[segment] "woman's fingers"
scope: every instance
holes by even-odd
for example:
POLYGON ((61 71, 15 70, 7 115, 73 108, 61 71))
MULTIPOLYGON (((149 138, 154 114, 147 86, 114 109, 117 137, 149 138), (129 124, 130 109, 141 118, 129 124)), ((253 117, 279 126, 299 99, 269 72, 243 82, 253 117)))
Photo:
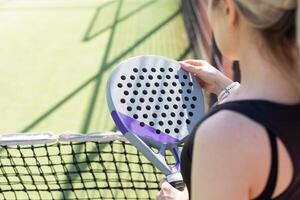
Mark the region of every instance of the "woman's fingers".
POLYGON ((194 75, 198 74, 197 75, 200 73, 200 69, 199 65, 198 67, 195 67, 195 66, 185 62, 180 62, 181 67, 187 71, 193 74, 194 75))
POLYGON ((170 193, 173 188, 172 184, 171 186, 166 180, 165 182, 163 182, 161 186, 161 190, 165 193, 170 193))
POLYGON ((188 60, 180 61, 182 62, 190 64, 196 66, 201 66, 209 63, 206 62, 208 61, 203 60, 199 60, 189 59, 188 60))

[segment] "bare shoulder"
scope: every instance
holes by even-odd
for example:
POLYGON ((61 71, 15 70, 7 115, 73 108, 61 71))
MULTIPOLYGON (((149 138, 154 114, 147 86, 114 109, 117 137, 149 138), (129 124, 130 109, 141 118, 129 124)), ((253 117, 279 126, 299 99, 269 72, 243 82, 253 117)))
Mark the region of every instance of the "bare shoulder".
POLYGON ((264 145, 266 140, 268 141, 265 131, 264 127, 245 116, 236 112, 224 110, 219 112, 212 116, 201 124, 198 128, 196 132, 197 132, 197 138, 203 138, 202 142, 205 142, 209 140, 214 141, 214 140, 221 141, 225 145, 233 145, 237 147, 240 146, 242 148, 256 144, 257 145, 262 140, 264 145))
MULTIPOLYGON (((223 110, 212 116, 201 124, 197 129, 194 144, 194 155, 193 159, 198 167, 205 169, 205 171, 200 178, 204 179, 207 178, 211 179, 213 176, 217 180, 226 180, 221 187, 230 187, 235 188, 239 187, 240 191, 244 191, 238 196, 232 196, 240 194, 233 193, 231 198, 248 199, 241 196, 246 193, 254 196, 261 190, 262 186, 256 183, 263 183, 266 178, 268 170, 269 162, 267 158, 271 155, 268 146, 268 138, 264 128, 260 125, 243 115, 232 111, 223 110), (209 170, 211 173, 208 178, 209 170), (228 180, 234 180, 232 182, 228 180)), ((227 192, 231 188, 227 188, 227 192)), ((222 184, 220 181, 218 184, 222 184)))

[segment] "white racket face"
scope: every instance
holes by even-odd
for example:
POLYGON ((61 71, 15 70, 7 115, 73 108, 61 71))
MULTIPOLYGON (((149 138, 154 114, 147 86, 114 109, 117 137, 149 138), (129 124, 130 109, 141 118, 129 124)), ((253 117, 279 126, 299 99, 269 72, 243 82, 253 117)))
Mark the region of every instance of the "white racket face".
POLYGON ((119 64, 112 74, 108 82, 107 91, 108 103, 114 119, 117 126, 125 136, 128 131, 140 137, 148 146, 159 148, 163 145, 167 148, 171 148, 183 142, 186 136, 191 133, 196 124, 204 116, 204 104, 202 91, 196 79, 180 67, 179 62, 158 56, 139 56, 127 60, 119 64))

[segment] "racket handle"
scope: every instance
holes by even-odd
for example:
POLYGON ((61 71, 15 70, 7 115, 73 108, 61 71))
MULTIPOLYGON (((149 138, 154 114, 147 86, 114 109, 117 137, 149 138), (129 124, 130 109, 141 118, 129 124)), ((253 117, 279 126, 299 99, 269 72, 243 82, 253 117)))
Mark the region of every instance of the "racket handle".
POLYGON ((183 191, 185 188, 185 182, 184 184, 183 180, 177 180, 179 181, 174 181, 169 183, 175 188, 180 191, 183 191))
POLYGON ((183 181, 182 175, 179 173, 173 173, 175 174, 171 174, 167 176, 167 179, 168 183, 172 185, 172 186, 180 191, 183 191, 185 187, 185 183, 183 181))

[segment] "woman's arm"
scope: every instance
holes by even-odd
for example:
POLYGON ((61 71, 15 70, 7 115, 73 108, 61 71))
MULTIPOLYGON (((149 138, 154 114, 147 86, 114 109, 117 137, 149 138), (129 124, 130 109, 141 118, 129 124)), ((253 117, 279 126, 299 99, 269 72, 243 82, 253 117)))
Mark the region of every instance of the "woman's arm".
POLYGON ((227 77, 221 72, 214 67, 210 65, 207 61, 203 60, 186 60, 180 62, 182 68, 189 72, 195 76, 202 87, 204 89, 209 92, 214 94, 219 95, 221 91, 233 82, 232 80, 227 77))

